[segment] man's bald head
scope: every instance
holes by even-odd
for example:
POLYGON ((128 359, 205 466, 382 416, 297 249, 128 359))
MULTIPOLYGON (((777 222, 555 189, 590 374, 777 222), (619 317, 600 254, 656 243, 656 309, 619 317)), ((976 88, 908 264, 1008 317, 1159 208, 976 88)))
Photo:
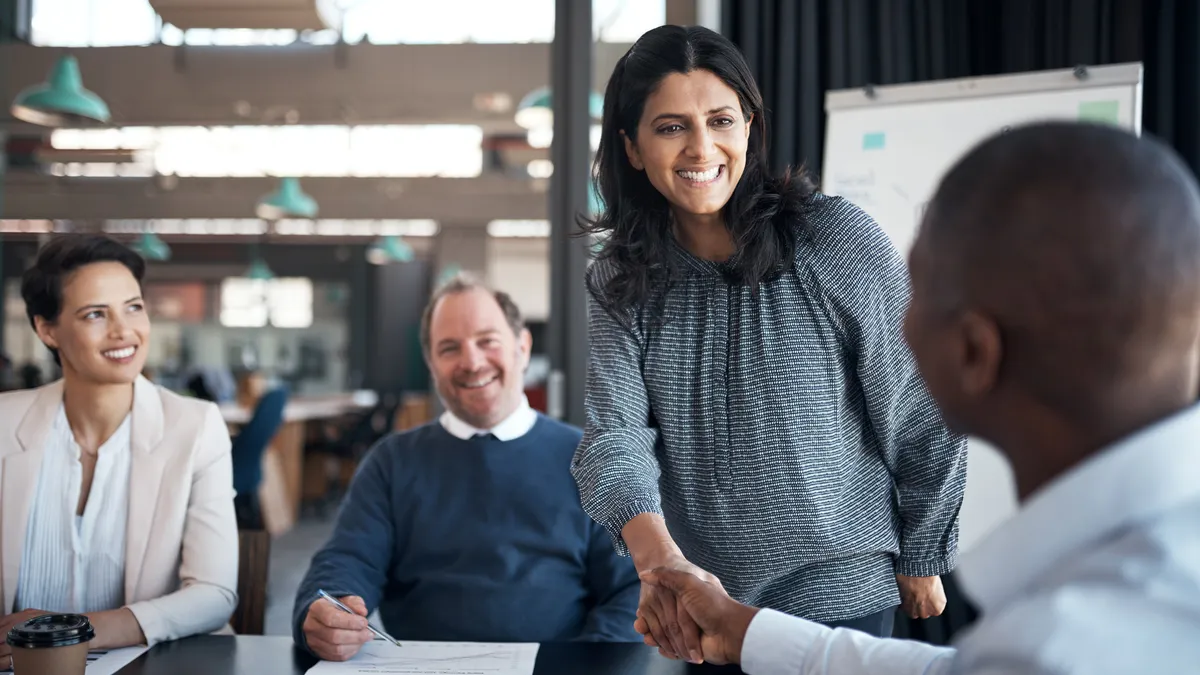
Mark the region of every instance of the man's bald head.
POLYGON ((1084 416, 1118 396, 1140 395, 1155 387, 1196 387, 1196 344, 1200 334, 1200 195, 1190 172, 1172 151, 1160 143, 1102 125, 1053 122, 1023 127, 986 140, 947 173, 929 206, 913 255, 914 305, 927 316, 971 310, 995 325, 1000 355, 996 363, 995 387, 1015 387, 1065 415, 1084 416))

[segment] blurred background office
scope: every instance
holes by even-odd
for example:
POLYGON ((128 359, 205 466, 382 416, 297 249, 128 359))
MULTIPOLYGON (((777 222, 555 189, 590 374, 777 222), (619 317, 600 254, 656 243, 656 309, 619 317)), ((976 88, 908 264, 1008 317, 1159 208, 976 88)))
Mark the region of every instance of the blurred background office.
MULTIPOLYGON (((231 430, 243 528, 264 533, 270 558, 263 631, 286 635, 292 595, 312 553, 328 534, 329 517, 364 451, 384 433, 425 423, 439 412, 417 341, 420 312, 435 283, 459 271, 472 272, 513 297, 529 321, 535 347, 526 387, 532 406, 581 426, 586 336, 582 279, 592 241, 571 236, 577 214, 597 208, 589 178, 603 88, 615 63, 640 34, 663 23, 706 25, 729 36, 746 52, 773 118, 772 164, 820 167, 825 138, 824 94, 837 89, 1109 63, 1142 62, 1146 69, 1142 127, 1169 140, 1195 169, 1199 161, 1200 6, 1191 2, 968 2, 964 0, 64 0, 0 0, 0 388, 34 387, 58 377, 53 360, 28 327, 18 280, 40 245, 58 233, 103 231, 135 247, 150 262, 144 290, 154 324, 146 375, 163 386, 219 403, 231 430)), ((951 628, 971 619, 952 602, 951 628)))
POLYGON ((556 12, 555 0, 417 2, 408 0, 0 0, 0 91, 5 172, 0 187, 0 388, 34 387, 59 377, 54 361, 29 328, 19 290, 20 276, 42 243, 60 233, 103 231, 135 248, 150 262, 143 292, 155 326, 145 375, 164 387, 218 402, 232 433, 240 525, 269 537, 270 569, 264 631, 287 634, 292 592, 364 452, 385 433, 425 423, 440 412, 419 347, 418 322, 424 303, 438 281, 463 270, 511 294, 528 319, 535 350, 526 385, 532 406, 568 418, 567 369, 580 370, 587 343, 584 325, 551 327, 551 269, 581 278, 587 241, 559 237, 560 255, 552 254, 552 214, 587 211, 590 153, 598 139, 599 90, 616 61, 641 33, 665 22, 696 23, 697 3, 656 0, 576 2, 570 13, 556 12), (554 68, 556 23, 569 20, 582 39, 572 40, 571 68, 554 68), (582 103, 555 123, 553 89, 556 74, 582 103), (569 172, 555 177, 555 128, 570 130, 569 172), (553 341, 577 341, 573 365, 552 367, 553 341))

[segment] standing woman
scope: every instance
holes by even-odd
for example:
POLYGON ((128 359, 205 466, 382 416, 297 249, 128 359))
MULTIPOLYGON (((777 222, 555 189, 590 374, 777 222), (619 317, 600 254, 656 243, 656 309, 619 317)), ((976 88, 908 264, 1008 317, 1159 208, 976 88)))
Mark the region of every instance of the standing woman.
MULTIPOLYGON (((45 246, 23 278, 22 293, 31 325, 62 367, 63 378, 41 388, 0 394, 0 568, 0 641, 15 624, 42 613, 86 613, 97 633, 91 648, 113 648, 164 641, 223 628, 235 609, 238 568, 238 536, 234 513, 229 435, 215 404, 183 398, 156 386, 140 376, 149 347, 150 323, 140 289, 145 263, 135 252, 104 236, 61 236, 45 246)), ((10 647, 0 642, 0 668, 9 666, 10 647)))
MULTIPOLYGON (((833 625, 849 626, 877 635, 890 635, 896 605, 921 618, 938 614, 946 604, 938 576, 954 568, 957 545, 957 516, 965 486, 966 440, 947 431, 916 370, 900 331, 909 291, 906 267, 886 236, 866 214, 843 199, 818 194, 803 174, 768 175, 762 98, 741 55, 728 40, 705 28, 664 26, 645 33, 617 64, 606 91, 598 169, 604 212, 586 229, 606 237, 602 253, 586 274, 591 302, 586 431, 572 466, 586 510, 631 554, 638 571, 669 565, 718 582, 735 599, 833 625)), ((696 626, 666 592, 643 584, 639 628, 669 656, 699 659, 696 626)))

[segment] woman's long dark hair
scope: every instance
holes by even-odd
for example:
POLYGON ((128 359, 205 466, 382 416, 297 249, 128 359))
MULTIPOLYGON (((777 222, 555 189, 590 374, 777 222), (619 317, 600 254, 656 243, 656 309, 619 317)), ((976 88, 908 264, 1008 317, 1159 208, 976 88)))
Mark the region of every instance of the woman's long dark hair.
POLYGON ((635 142, 647 98, 667 75, 703 69, 713 73, 737 93, 745 116, 752 116, 744 172, 723 212, 736 248, 734 259, 726 273, 728 280, 755 288, 762 282, 775 278, 794 258, 796 244, 794 228, 803 217, 803 203, 815 189, 802 170, 772 177, 767 163, 766 142, 767 131, 762 96, 741 53, 729 40, 704 27, 661 26, 644 34, 618 62, 605 90, 601 141, 596 159, 597 186, 604 208, 597 217, 580 222, 584 232, 605 238, 597 258, 608 261, 616 271, 602 287, 590 290, 610 312, 624 314, 626 310, 649 309, 653 318, 662 319, 664 292, 675 281, 672 260, 672 219, 668 201, 650 182, 645 173, 634 169, 626 154, 622 132, 635 142))

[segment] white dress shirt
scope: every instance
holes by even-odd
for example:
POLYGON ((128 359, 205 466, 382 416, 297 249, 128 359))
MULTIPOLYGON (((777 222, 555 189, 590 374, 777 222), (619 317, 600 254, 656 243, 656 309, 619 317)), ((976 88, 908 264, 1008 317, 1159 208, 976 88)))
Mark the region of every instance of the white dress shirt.
POLYGON ((1018 513, 963 558, 958 574, 965 593, 980 606, 981 618, 957 638, 953 649, 900 640, 884 640, 846 629, 837 630, 768 610, 760 611, 751 623, 742 650, 742 668, 752 675, 883 675, 998 675, 1002 674, 1069 675, 1200 673, 1200 409, 1199 405, 1131 436, 1045 486, 1023 504, 1018 513))
POLYGON ((60 406, 51 432, 48 436, 30 513, 17 590, 17 609, 39 609, 49 611, 83 613, 115 609, 123 606, 126 538, 131 459, 131 423, 128 415, 117 430, 99 449, 88 499, 82 517, 76 514, 82 483, 81 451, 70 428, 64 409, 60 406))
POLYGON ((509 441, 522 437, 531 430, 537 421, 537 412, 532 409, 528 402, 527 397, 523 396, 517 409, 506 418, 490 429, 479 429, 472 426, 458 417, 448 410, 440 416, 439 421, 445 430, 455 437, 466 440, 478 435, 493 434, 499 441, 509 441))

